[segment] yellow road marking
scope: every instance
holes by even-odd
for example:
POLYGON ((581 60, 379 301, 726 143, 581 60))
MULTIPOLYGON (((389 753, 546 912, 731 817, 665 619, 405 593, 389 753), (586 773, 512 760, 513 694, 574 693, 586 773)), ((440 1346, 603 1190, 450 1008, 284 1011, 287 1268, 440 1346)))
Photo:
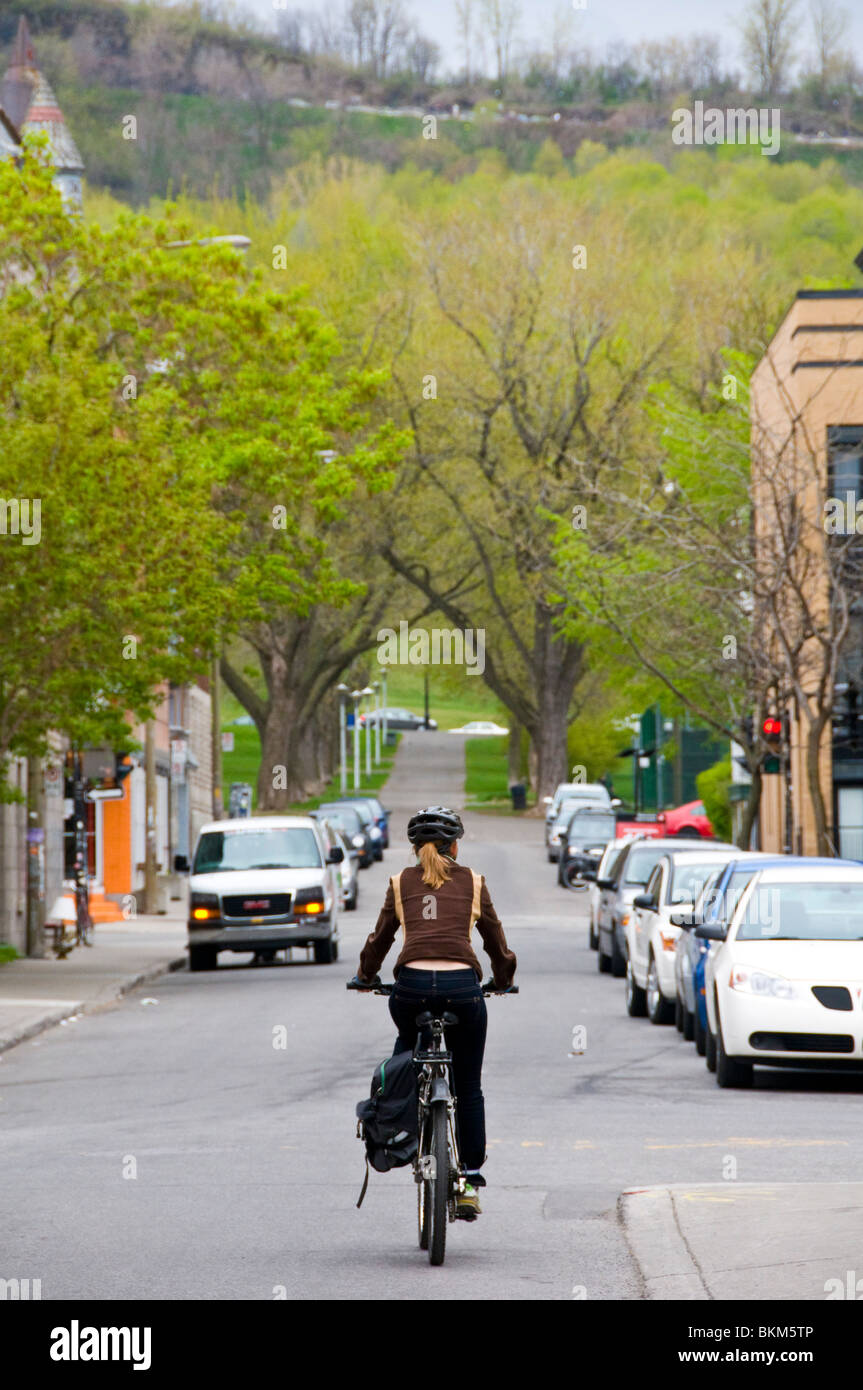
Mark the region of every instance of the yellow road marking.
POLYGON ((521 1147, 543 1147, 545 1142, 546 1141, 521 1141, 521 1147))

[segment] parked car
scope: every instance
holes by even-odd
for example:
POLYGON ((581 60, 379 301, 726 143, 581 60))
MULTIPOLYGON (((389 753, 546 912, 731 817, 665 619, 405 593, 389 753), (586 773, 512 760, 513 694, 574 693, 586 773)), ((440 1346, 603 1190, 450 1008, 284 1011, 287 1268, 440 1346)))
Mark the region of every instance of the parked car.
POLYGON ((369 795, 351 794, 342 799, 350 804, 363 803, 369 807, 375 824, 381 833, 381 844, 384 849, 389 848, 389 834, 388 827, 390 812, 381 803, 377 797, 369 795))
POLYGON ((323 810, 329 815, 343 807, 352 809, 359 818, 370 840, 374 860, 381 861, 383 857, 383 836, 371 807, 365 799, 351 800, 347 798, 322 804, 319 809, 323 810))
POLYGON ((558 881, 561 886, 567 887, 579 882, 584 886, 597 877, 599 863, 608 844, 616 838, 616 824, 613 811, 599 807, 583 806, 576 802, 574 809, 561 831, 558 864, 558 881))
POLYGON ((635 896, 626 929, 626 1005, 630 1016, 648 1015, 652 1023, 663 1024, 673 1021, 676 996, 674 953, 677 937, 681 929, 676 920, 681 914, 690 913, 707 880, 716 869, 740 852, 733 845, 717 849, 700 847, 696 853, 686 849, 667 850, 657 862, 642 893, 635 896))
MULTIPOLYGON (((546 806, 545 823, 545 842, 548 847, 552 827, 559 815, 564 800, 583 800, 591 804, 611 806, 613 801, 607 788, 603 783, 570 782, 559 784, 551 798, 544 798, 546 806)), ((556 855, 550 858, 553 863, 556 859, 556 855)))
POLYGON ((697 800, 674 809, 658 812, 657 819, 662 835, 714 839, 714 832, 702 802, 697 800))
MULTIPOLYGON (((383 725, 385 712, 387 729, 412 731, 425 728, 424 716, 415 714, 408 710, 401 708, 389 708, 385 711, 371 711, 360 716, 360 725, 367 723, 374 727, 379 720, 383 725)), ((429 718, 429 729, 436 730, 438 726, 436 720, 429 718)))
POLYGON ((696 937, 694 927, 704 922, 719 919, 726 920, 726 914, 732 911, 745 887, 761 863, 775 862, 775 856, 755 851, 740 851, 737 856, 718 868, 708 879, 690 914, 684 914, 677 920, 681 929, 675 948, 675 977, 677 991, 675 1021, 685 1040, 694 1041, 699 1055, 704 1055, 706 1044, 706 1010, 704 998, 704 962, 710 948, 709 943, 696 937))
POLYGON ((318 807, 318 812, 340 828, 354 848, 359 852, 359 868, 368 868, 376 858, 374 841, 371 834, 372 824, 368 814, 362 814, 357 806, 349 802, 327 802, 318 807))
MULTIPOLYGON (((626 929, 629 923, 634 899, 645 887, 656 865, 663 854, 671 850, 682 852, 686 847, 677 839, 652 838, 631 838, 625 841, 622 855, 615 860, 613 869, 606 875, 598 874, 597 885, 601 895, 597 916, 598 950, 598 968, 601 973, 611 973, 618 978, 624 977, 626 968, 626 929)), ((696 851, 700 846, 693 844, 691 848, 696 851)))
POLYGON ((344 855, 343 861, 335 866, 340 892, 339 905, 345 910, 355 910, 358 902, 359 852, 349 841, 336 822, 329 819, 316 810, 309 813, 319 823, 327 852, 336 846, 341 846, 344 855))
POLYGON ((561 801, 556 818, 547 829, 546 837, 548 860, 554 863, 558 862, 562 835, 573 813, 578 809, 592 808, 603 811, 610 811, 610 802, 577 795, 567 796, 561 801))
POLYGON ((618 838, 608 843, 598 865, 596 879, 590 882, 588 890, 589 906, 589 946, 593 951, 599 947, 599 917, 606 909, 606 904, 609 891, 608 882, 613 882, 618 865, 626 851, 626 842, 618 838), (606 887, 599 887, 600 883, 604 883, 606 887))
POLYGON ((863 1067, 863 968, 863 865, 834 859, 827 865, 800 860, 761 868, 752 877, 728 921, 697 925, 696 935, 717 945, 706 960, 705 993, 709 1033, 706 1060, 721 1087, 750 1087, 754 1065, 863 1067))
POLYGON ((219 951, 254 952, 256 959, 271 961, 279 949, 296 945, 313 945, 316 963, 334 963, 338 954, 338 882, 334 867, 342 862, 343 850, 339 847, 327 849, 318 823, 309 816, 272 817, 268 816, 221 820, 204 825, 198 836, 189 884, 188 945, 191 971, 216 969, 219 951))
POLYGON ((462 734, 474 736, 495 735, 506 735, 509 731, 507 727, 500 726, 492 721, 470 721, 464 725, 450 730, 449 733, 462 734))

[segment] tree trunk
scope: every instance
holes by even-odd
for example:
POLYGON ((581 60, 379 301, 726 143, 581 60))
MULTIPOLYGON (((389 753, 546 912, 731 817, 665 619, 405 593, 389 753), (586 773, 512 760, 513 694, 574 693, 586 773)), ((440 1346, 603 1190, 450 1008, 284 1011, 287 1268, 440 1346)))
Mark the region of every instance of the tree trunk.
POLYGON ((739 848, 749 850, 752 830, 759 811, 763 782, 761 768, 757 767, 752 773, 752 782, 745 810, 739 838, 739 848))
POLYGON ((826 719, 822 716, 808 726, 806 742, 806 782, 815 822, 816 843, 815 854, 820 857, 833 857, 836 853, 835 847, 829 834, 827 816, 820 776, 820 747, 826 719))
POLYGON ((513 716, 510 720, 510 728, 508 742, 508 782, 510 786, 521 781, 522 753, 522 724, 513 716))

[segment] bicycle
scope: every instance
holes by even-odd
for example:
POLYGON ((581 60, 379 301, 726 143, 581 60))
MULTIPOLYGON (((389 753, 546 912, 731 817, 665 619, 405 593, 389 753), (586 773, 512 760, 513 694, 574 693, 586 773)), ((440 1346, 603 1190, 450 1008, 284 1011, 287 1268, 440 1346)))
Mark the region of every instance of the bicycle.
MULTIPOLYGON (((455 1095, 452 1079, 452 1053, 446 1048, 445 1028, 458 1025, 457 1015, 445 1010, 437 1017, 425 1010, 416 1017, 418 1033, 414 1054, 418 1085, 418 1149, 412 1164, 414 1180, 417 1186, 419 1248, 428 1252, 430 1264, 437 1266, 444 1264, 447 1222, 455 1220, 458 1198, 464 1191, 467 1179, 459 1157, 456 1132, 455 1095), (423 1034, 430 1040, 430 1047, 423 1046, 423 1034)), ((390 996, 395 986, 378 981, 365 986, 349 980, 347 989, 390 996)), ((501 990, 489 979, 481 987, 484 996, 519 993, 517 985, 501 990)))

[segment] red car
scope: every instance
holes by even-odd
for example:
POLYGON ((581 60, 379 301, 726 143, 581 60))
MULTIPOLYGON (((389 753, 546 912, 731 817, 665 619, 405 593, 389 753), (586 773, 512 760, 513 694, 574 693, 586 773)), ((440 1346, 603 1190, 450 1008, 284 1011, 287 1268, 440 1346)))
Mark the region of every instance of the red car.
POLYGON ((683 836, 709 838, 715 838, 713 828, 705 812, 705 808, 700 800, 696 800, 674 809, 658 813, 657 820, 662 828, 660 833, 669 836, 683 836))

